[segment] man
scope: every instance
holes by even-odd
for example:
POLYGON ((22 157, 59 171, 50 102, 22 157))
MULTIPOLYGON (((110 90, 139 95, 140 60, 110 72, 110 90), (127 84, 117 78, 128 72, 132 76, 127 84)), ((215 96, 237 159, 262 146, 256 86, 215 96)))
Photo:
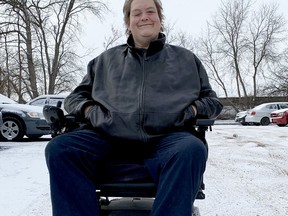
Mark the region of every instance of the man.
POLYGON ((157 193, 151 213, 152 216, 183 216, 192 214, 192 206, 198 191, 205 168, 207 156, 207 151, 202 140, 197 137, 193 124, 197 117, 214 118, 220 113, 222 106, 215 93, 211 88, 205 69, 197 57, 189 50, 165 43, 165 36, 162 31, 164 17, 160 0, 126 0, 123 7, 124 17, 128 35, 127 44, 118 46, 104 52, 89 62, 87 73, 83 80, 65 100, 65 109, 70 113, 87 122, 87 128, 61 135, 51 140, 48 144, 45 151, 50 177, 52 206, 54 216, 91 215, 95 216, 99 215, 99 208, 95 191, 96 185, 104 181, 113 181, 119 177, 133 182, 151 178, 157 183, 157 193), (112 170, 109 166, 110 161, 116 159, 142 160, 146 168, 146 172, 139 172, 135 169, 112 170))

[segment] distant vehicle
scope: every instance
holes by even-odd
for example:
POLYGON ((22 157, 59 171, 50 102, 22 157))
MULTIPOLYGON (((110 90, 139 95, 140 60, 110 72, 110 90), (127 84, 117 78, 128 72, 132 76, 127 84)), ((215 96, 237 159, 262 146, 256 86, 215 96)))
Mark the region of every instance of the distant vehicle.
POLYGON ((246 116, 245 118, 245 122, 248 124, 261 125, 265 126, 270 124, 270 113, 277 110, 285 108, 288 108, 288 102, 273 102, 269 103, 264 103, 259 105, 248 111, 246 116))
POLYGON ((51 134, 50 126, 47 123, 43 115, 43 108, 41 107, 33 106, 25 104, 20 104, 16 102, 1 94, 0 95, 0 140, 4 140, 15 141, 21 140, 25 135, 29 138, 40 138, 41 136, 51 134))
POLYGON ((30 105, 44 107, 44 105, 49 105, 56 106, 59 101, 61 102, 61 107, 66 115, 67 112, 64 108, 64 101, 68 94, 60 94, 56 95, 48 94, 46 95, 41 95, 33 99, 26 104, 30 105))
POLYGON ((287 125, 288 123, 288 108, 284 108, 286 109, 282 109, 271 112, 270 117, 272 123, 276 124, 280 127, 283 127, 287 125))
POLYGON ((241 111, 237 113, 235 117, 235 122, 238 122, 243 125, 247 125, 246 121, 245 120, 246 114, 247 116, 248 111, 241 111))
POLYGON ((221 112, 218 116, 217 119, 220 120, 229 120, 234 119, 236 114, 237 114, 237 112, 233 106, 223 106, 223 108, 221 112))
POLYGON ((16 104, 18 103, 13 100, 1 94, 0 95, 0 104, 16 104))

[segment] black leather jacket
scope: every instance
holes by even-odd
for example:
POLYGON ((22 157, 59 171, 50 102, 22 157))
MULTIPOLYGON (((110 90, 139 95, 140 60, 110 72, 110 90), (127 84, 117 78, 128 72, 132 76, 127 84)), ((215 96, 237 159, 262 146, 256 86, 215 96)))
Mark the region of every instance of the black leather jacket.
POLYGON ((133 36, 128 37, 127 44, 114 47, 104 52, 94 59, 88 65, 88 70, 86 75, 80 84, 65 100, 65 108, 69 113, 84 117, 84 108, 90 105, 95 105, 89 111, 86 117, 94 129, 110 136, 147 142, 151 138, 159 136, 176 131, 187 130, 191 130, 193 122, 196 117, 191 105, 194 104, 197 108, 197 116, 208 118, 215 118, 222 111, 222 105, 218 99, 215 92, 211 89, 205 69, 198 58, 190 51, 184 48, 165 43, 165 35, 160 32, 158 40, 152 42, 147 50, 134 48, 133 36))

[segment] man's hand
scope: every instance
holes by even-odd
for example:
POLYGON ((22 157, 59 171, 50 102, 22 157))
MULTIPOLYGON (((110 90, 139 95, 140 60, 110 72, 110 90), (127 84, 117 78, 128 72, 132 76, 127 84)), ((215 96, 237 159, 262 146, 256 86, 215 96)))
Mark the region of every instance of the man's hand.
POLYGON ((194 109, 195 117, 197 114, 197 110, 196 106, 192 105, 193 111, 194 109))
POLYGON ((87 118, 87 114, 89 111, 93 106, 94 105, 90 105, 86 107, 85 106, 84 113, 85 118, 87 118))

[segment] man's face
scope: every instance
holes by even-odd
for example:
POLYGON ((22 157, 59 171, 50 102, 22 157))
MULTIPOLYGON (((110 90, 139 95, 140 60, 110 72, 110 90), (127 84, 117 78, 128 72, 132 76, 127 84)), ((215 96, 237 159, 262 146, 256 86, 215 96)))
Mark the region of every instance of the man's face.
POLYGON ((153 40, 157 39, 159 33, 161 29, 161 24, 158 13, 156 7, 156 6, 153 0, 134 0, 131 5, 130 24, 128 29, 130 30, 133 36, 136 45, 137 44, 144 44, 148 42, 150 43, 153 40))

